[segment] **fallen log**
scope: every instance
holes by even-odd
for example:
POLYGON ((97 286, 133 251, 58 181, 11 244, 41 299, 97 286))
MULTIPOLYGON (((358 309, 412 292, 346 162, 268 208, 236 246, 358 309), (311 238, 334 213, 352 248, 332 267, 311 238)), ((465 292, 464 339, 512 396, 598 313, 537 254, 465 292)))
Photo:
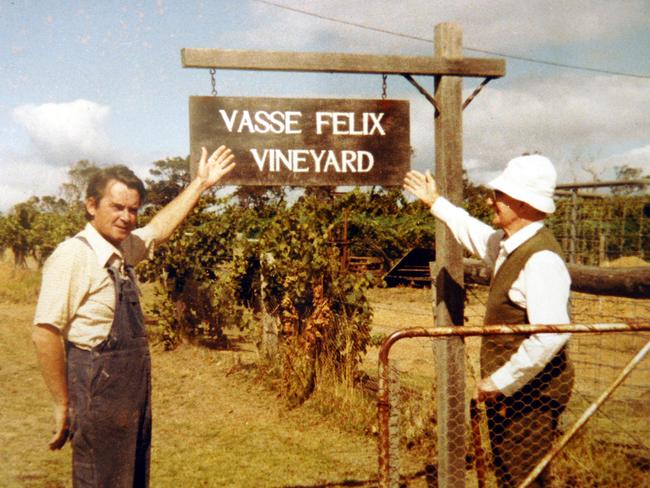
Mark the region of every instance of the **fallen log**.
MULTIPOLYGON (((611 267, 600 267, 569 264, 568 267, 572 282, 571 290, 578 292, 600 295, 634 298, 650 298, 650 266, 630 267, 623 268, 611 267)), ((475 259, 464 259, 464 276, 466 282, 484 285, 489 285, 490 273, 483 262, 475 259)))
POLYGON ((650 266, 622 268, 607 268, 579 265, 567 265, 572 279, 572 290, 585 293, 636 298, 650 298, 650 266))

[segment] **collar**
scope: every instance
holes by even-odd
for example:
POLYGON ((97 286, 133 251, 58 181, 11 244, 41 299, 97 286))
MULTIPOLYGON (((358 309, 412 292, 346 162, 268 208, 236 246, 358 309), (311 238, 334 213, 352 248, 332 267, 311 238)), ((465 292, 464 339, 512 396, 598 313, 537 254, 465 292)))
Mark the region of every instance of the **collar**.
POLYGON ((105 267, 109 265, 111 260, 114 256, 123 261, 124 260, 122 252, 105 239, 95 228, 91 223, 87 223, 82 233, 82 234, 87 240, 97 257, 100 266, 105 267))
POLYGON ((537 221, 529 224, 516 232, 506 239, 501 242, 501 248, 508 254, 512 253, 515 249, 531 238, 544 226, 543 221, 537 221))

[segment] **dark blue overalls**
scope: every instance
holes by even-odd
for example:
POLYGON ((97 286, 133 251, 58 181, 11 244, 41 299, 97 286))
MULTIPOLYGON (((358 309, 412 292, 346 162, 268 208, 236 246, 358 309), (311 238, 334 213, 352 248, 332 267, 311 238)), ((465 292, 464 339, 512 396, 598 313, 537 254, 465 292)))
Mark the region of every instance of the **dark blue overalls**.
POLYGON ((78 488, 92 487, 97 488, 147 487, 149 480, 151 433, 151 364, 144 322, 132 268, 128 266, 127 270, 128 277, 122 277, 117 269, 107 268, 115 284, 115 314, 110 333, 106 340, 89 351, 82 350, 73 346, 69 347, 67 364, 70 401, 73 460, 73 487, 78 488))

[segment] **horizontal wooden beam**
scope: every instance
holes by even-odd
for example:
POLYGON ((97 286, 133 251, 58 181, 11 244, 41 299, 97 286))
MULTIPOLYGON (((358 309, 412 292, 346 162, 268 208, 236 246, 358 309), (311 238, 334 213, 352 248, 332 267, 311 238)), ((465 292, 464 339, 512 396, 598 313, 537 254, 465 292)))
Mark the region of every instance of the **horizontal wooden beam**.
POLYGON ((410 57, 405 56, 335 53, 254 51, 201 48, 183 48, 181 52, 182 64, 184 68, 207 68, 241 70, 312 72, 380 74, 445 75, 495 78, 505 76, 505 61, 501 59, 477 58, 464 57, 451 59, 424 56, 410 57))

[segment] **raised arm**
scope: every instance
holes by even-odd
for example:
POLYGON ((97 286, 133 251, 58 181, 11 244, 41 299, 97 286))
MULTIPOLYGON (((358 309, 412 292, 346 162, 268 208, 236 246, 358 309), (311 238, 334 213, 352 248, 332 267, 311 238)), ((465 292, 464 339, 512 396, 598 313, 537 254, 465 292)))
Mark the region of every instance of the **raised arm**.
POLYGON ((198 201, 202 193, 213 186, 235 167, 234 156, 229 148, 221 146, 208 157, 207 149, 203 147, 196 177, 177 197, 159 211, 147 225, 153 229, 154 240, 158 244, 167 240, 178 226, 182 223, 198 201))

